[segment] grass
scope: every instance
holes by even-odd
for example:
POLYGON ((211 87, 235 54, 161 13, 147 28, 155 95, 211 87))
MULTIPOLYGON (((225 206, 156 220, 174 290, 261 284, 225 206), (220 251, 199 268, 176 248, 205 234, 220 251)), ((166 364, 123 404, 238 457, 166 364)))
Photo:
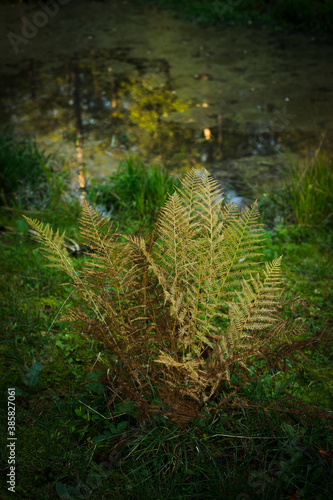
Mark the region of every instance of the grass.
MULTIPOLYGON (((4 362, 1 372, 2 401, 6 401, 8 387, 16 387, 16 449, 17 495, 23 499, 75 499, 79 498, 102 499, 116 498, 123 499, 159 498, 163 499, 252 499, 285 498, 324 499, 330 496, 333 477, 333 434, 325 423, 314 420, 309 425, 293 417, 283 420, 270 413, 267 421, 263 410, 259 415, 237 408, 225 411, 213 400, 205 419, 190 423, 180 430, 163 414, 156 414, 141 422, 135 405, 117 400, 108 407, 110 393, 103 375, 108 356, 102 345, 83 337, 57 316, 59 310, 65 311, 74 299, 70 285, 60 286, 64 279, 60 272, 44 266, 45 260, 21 222, 20 185, 11 192, 9 203, 1 212, 1 225, 14 228, 3 233, 0 240, 2 277, 0 281, 2 338, 0 347, 4 362)), ((332 257, 331 252, 332 232, 322 219, 316 228, 282 223, 273 226, 277 208, 273 201, 270 211, 266 210, 266 221, 272 224, 265 259, 272 260, 275 254, 285 253, 285 271, 292 293, 302 293, 309 305, 301 315, 295 311, 295 321, 304 321, 310 330, 321 330, 332 315, 331 284, 332 257)), ((165 189, 166 177, 132 159, 123 163, 115 178, 106 185, 88 187, 88 196, 106 205, 125 230, 134 232, 143 220, 148 224, 172 183, 165 189), (126 202, 126 207, 120 204, 118 197, 126 202)), ((291 372, 289 380, 280 373, 263 377, 259 385, 254 383, 244 389, 244 396, 271 401, 290 393, 326 408, 332 408, 332 345, 321 345, 310 353, 311 365, 304 365, 300 373, 291 372)), ((66 224, 72 237, 76 216, 72 203, 64 198, 62 211, 69 214, 64 224, 60 212, 49 211, 50 202, 45 199, 44 211, 29 204, 28 209, 38 211, 38 217, 57 226, 66 224)), ((1 456, 2 498, 10 498, 6 486, 8 466, 4 452, 1 456)), ((75 263, 78 269, 84 264, 85 256, 79 254, 75 263)), ((0 440, 6 450, 6 435, 2 433, 0 440)), ((1 418, 7 421, 5 405, 1 418)))
POLYGON ((69 171, 64 164, 57 159, 55 155, 46 155, 44 151, 38 150, 36 142, 27 140, 15 141, 13 137, 13 131, 9 128, 5 128, 0 131, 0 171, 1 193, 0 197, 1 205, 5 205, 19 209, 25 209, 32 207, 37 210, 46 208, 53 209, 58 203, 60 198, 64 193, 69 181, 69 171))
POLYGON ((284 184, 281 189, 273 191, 265 201, 266 194, 262 192, 263 198, 261 204, 261 208, 266 214, 271 223, 273 213, 278 214, 279 218, 283 218, 289 225, 295 225, 299 228, 311 228, 311 230, 318 228, 333 228, 333 158, 318 151, 313 158, 295 162, 290 161, 290 167, 284 169, 284 184))
POLYGON ((308 160, 302 165, 298 162, 291 166, 291 180, 285 179, 285 190, 290 202, 295 221, 298 226, 319 226, 323 224, 333 226, 333 158, 327 158, 322 154, 318 154, 312 160, 308 160))
POLYGON ((10 128, 3 128, 0 132, 0 203, 2 210, 2 224, 6 226, 7 222, 14 226, 21 233, 27 232, 28 228, 21 217, 22 213, 41 216, 45 222, 52 224, 59 222, 60 229, 70 228, 79 215, 80 207, 78 201, 70 194, 70 173, 69 166, 53 154, 48 155, 38 149, 35 142, 27 140, 14 141, 13 132, 10 128))
POLYGON ((167 171, 156 166, 152 166, 147 172, 147 167, 138 158, 130 157, 125 160, 120 162, 117 172, 113 175, 105 179, 104 183, 97 183, 92 180, 91 184, 87 186, 87 197, 90 202, 101 207, 112 218, 116 218, 119 224, 120 228, 125 227, 132 232, 136 230, 142 225, 151 228, 158 215, 159 208, 162 207, 167 197, 167 193, 173 194, 175 186, 181 187, 181 184, 179 180, 170 176, 167 171), (130 223, 132 227, 129 228, 130 223))
POLYGON ((332 283, 333 261, 332 253, 333 239, 333 198, 332 194, 333 180, 332 158, 319 152, 310 160, 293 163, 284 171, 284 185, 281 189, 275 190, 268 194, 262 192, 262 199, 259 204, 259 208, 263 215, 263 220, 269 229, 269 243, 265 258, 270 259, 282 252, 285 256, 283 262, 284 270, 291 292, 299 294, 307 300, 309 304, 306 316, 314 319, 316 324, 322 326, 333 317, 333 292, 332 283))

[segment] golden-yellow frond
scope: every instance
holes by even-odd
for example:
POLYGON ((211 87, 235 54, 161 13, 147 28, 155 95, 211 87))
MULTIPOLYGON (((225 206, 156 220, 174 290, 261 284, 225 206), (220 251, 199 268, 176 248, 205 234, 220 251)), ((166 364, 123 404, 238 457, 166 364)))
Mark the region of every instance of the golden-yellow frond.
POLYGON ((68 317, 73 321, 80 322, 80 329, 105 343, 120 363, 114 367, 121 394, 140 400, 153 384, 157 384, 167 399, 174 402, 179 396, 187 396, 199 403, 207 401, 218 389, 221 382, 232 384, 234 370, 242 370, 249 381, 253 359, 278 362, 296 351, 299 345, 310 345, 308 340, 293 342, 291 338, 301 332, 281 317, 282 297, 281 257, 262 267, 260 261, 265 237, 256 202, 250 207, 239 211, 236 205, 224 202, 221 189, 205 168, 199 173, 192 169, 181 182, 183 187, 169 197, 159 214, 155 227, 148 240, 138 235, 121 235, 113 228, 112 223, 86 202, 83 203, 80 230, 83 242, 88 248, 88 264, 79 274, 75 272, 63 243, 64 236, 37 221, 26 218, 29 224, 36 232, 36 239, 44 245, 44 251, 52 265, 64 271, 72 277, 74 286, 86 303, 84 310, 75 309, 68 317), (175 393, 175 397, 166 390, 166 386, 175 393), (119 242, 120 235, 125 241, 119 242))
POLYGON ((29 225, 35 232, 35 238, 37 242, 43 245, 43 250, 44 254, 50 263, 49 266, 62 270, 72 278, 75 279, 77 274, 72 264, 71 259, 64 245, 65 232, 61 235, 58 230, 54 232, 49 224, 45 225, 43 223, 25 216, 24 217, 29 225))

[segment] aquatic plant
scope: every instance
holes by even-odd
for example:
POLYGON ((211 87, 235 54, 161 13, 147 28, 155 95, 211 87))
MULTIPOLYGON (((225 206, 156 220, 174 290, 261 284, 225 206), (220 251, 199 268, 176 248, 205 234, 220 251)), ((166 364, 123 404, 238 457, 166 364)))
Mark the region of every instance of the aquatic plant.
MULTIPOLYGON (((51 265, 63 271, 71 278, 77 293, 84 299, 85 305, 69 310, 66 318, 76 323, 80 331, 95 339, 103 341, 110 354, 110 371, 113 375, 113 396, 110 403, 119 395, 125 401, 135 401, 142 417, 146 417, 152 411, 166 411, 175 422, 181 424, 199 415, 203 405, 224 390, 223 405, 242 387, 260 376, 267 367, 272 366, 285 371, 289 360, 303 348, 320 341, 322 332, 309 339, 299 339, 302 329, 283 317, 283 283, 281 277, 281 256, 262 267, 259 260, 263 247, 264 232, 258 221, 259 215, 256 203, 240 212, 234 204, 223 202, 217 183, 205 169, 199 177, 193 168, 181 182, 183 187, 170 196, 161 211, 155 226, 146 239, 141 236, 120 234, 113 228, 113 224, 87 203, 83 204, 80 230, 89 258, 85 269, 80 272, 76 271, 63 244, 64 236, 39 222, 26 217, 29 224, 39 234, 35 238, 44 245, 44 251, 51 265), (155 402, 163 400, 163 408, 155 402)), ((294 397, 285 397, 282 406, 275 401, 271 408, 277 411, 287 411, 289 406, 294 406, 294 397)), ((299 406, 294 411, 313 416, 315 410, 299 406)), ((242 398, 241 402, 233 401, 229 404, 245 406, 252 404, 242 398)))

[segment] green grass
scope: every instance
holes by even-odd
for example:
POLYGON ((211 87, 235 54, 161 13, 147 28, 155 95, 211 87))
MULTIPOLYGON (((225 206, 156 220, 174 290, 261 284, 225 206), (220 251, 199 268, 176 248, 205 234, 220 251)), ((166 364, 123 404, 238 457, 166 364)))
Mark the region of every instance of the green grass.
POLYGON ((259 204, 259 208, 263 215, 263 221, 269 229, 268 235, 269 241, 268 247, 265 252, 265 257, 269 260, 284 253, 283 268, 291 293, 300 294, 308 303, 307 311, 303 315, 321 327, 333 317, 333 289, 332 285, 333 265, 333 257, 332 253, 333 243, 333 171, 332 158, 318 152, 313 159, 290 164, 289 168, 285 168, 284 175, 284 186, 269 193, 262 193, 263 197, 259 204))
POLYGON ((1 188, 0 199, 1 205, 23 209, 32 208, 37 209, 54 208, 65 191, 69 181, 69 171, 65 164, 61 162, 53 155, 48 155, 38 149, 36 143, 28 140, 15 141, 13 137, 13 130, 7 128, 0 130, 0 176, 1 188))
POLYGON ((170 176, 166 170, 156 166, 151 166, 147 171, 147 166, 137 158, 130 157, 120 163, 117 171, 114 175, 107 177, 103 183, 97 183, 93 181, 87 187, 87 197, 90 202, 103 207, 111 218, 117 220, 120 229, 125 228, 131 232, 135 231, 142 225, 148 228, 153 226, 154 222, 157 218, 159 209, 163 206, 168 194, 173 194, 176 185, 180 188, 181 184, 179 180, 170 176))
POLYGON ((327 158, 322 154, 318 154, 314 159, 306 161, 302 166, 300 162, 291 165, 290 180, 286 179, 285 182, 286 186, 285 190, 290 202, 295 220, 297 225, 312 226, 329 225, 333 228, 333 158, 327 158))
POLYGON ((14 228, 20 233, 28 232, 28 227, 21 216, 24 212, 28 216, 39 218, 52 225, 56 223, 60 229, 68 228, 71 236, 73 233, 73 225, 80 212, 79 200, 70 193, 70 170, 68 165, 53 154, 48 155, 38 149, 35 142, 27 140, 15 141, 12 129, 5 128, 0 131, 0 204, 2 212, 2 225, 9 228, 14 228))
MULTIPOLYGON (((45 266, 45 260, 22 222, 19 202, 1 210, 1 225, 14 228, 3 233, 0 240, 0 256, 2 275, 0 280, 1 312, 1 355, 4 360, 1 372, 2 401, 6 402, 8 387, 16 387, 17 497, 24 499, 134 499, 152 498, 157 499, 283 499, 298 492, 300 498, 321 500, 330 496, 333 477, 332 453, 333 447, 333 433, 325 423, 314 420, 308 425, 293 416, 284 420, 269 412, 267 421, 264 412, 245 411, 241 408, 219 409, 217 399, 210 402, 205 419, 189 423, 181 430, 165 414, 156 414, 141 422, 135 403, 124 404, 117 398, 110 406, 113 373, 107 382, 103 374, 108 365, 108 355, 103 345, 83 337, 58 316, 77 300, 60 272, 45 266)), ((309 304, 303 311, 295 310, 295 321, 303 321, 310 331, 322 329, 332 315, 331 285, 332 263, 331 249, 332 231, 321 221, 316 229, 281 223, 268 232, 267 261, 284 252, 284 269, 292 293, 301 293, 309 304)), ((172 178, 129 158, 103 187, 93 183, 87 194, 97 202, 105 205, 122 226, 120 230, 134 232, 144 221, 148 227, 172 186, 172 178)), ((290 375, 268 374, 260 381, 244 388, 244 396, 257 400, 274 401, 290 393, 326 408, 332 408, 332 345, 321 345, 308 354, 313 365, 305 364, 297 374, 290 365, 290 375)), ((38 211, 38 218, 63 228, 66 223, 70 234, 75 237, 73 203, 64 197, 62 212, 51 211, 45 188, 44 210, 28 205, 26 209, 38 211), (64 223, 62 213, 69 213, 64 223)), ((0 459, 2 484, 0 498, 11 498, 6 488, 7 454, 2 452, 0 459)), ((17 185, 11 192, 11 200, 16 200, 21 188, 17 185)), ((79 254, 75 262, 78 270, 84 263, 85 257, 79 254)), ((4 403, 1 417, 6 428, 7 411, 4 403)), ((6 449, 6 432, 0 438, 2 449, 6 449)), ((271 208, 272 220, 277 216, 271 208)))
POLYGON ((261 209, 271 224, 274 215, 283 220, 289 224, 304 228, 313 229, 333 229, 333 158, 322 153, 318 152, 313 158, 295 162, 290 161, 290 167, 284 169, 284 186, 280 189, 274 191, 266 198, 267 194, 262 192, 263 198, 260 204, 261 209))

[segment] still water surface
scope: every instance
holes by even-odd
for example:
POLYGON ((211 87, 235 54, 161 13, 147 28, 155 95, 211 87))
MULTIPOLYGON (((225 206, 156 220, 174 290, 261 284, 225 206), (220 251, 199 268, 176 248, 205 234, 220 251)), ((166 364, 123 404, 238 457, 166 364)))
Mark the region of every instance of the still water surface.
POLYGON ((85 177, 102 177, 115 171, 124 155, 137 155, 141 160, 166 166, 171 172, 178 175, 195 166, 199 169, 207 168, 228 192, 229 199, 240 201, 239 195, 257 196, 260 188, 268 190, 282 182, 282 167, 288 164, 288 157, 303 158, 312 154, 320 145, 331 153, 333 141, 333 64, 333 46, 329 40, 298 34, 283 35, 250 28, 201 27, 150 8, 143 9, 120 1, 93 2, 72 0, 60 8, 58 13, 25 42, 14 44, 9 34, 23 36, 24 23, 33 22, 41 8, 32 4, 8 3, 0 7, 2 37, 0 45, 1 121, 15 125, 17 134, 36 138, 41 145, 77 161, 75 145, 82 135, 85 177))

